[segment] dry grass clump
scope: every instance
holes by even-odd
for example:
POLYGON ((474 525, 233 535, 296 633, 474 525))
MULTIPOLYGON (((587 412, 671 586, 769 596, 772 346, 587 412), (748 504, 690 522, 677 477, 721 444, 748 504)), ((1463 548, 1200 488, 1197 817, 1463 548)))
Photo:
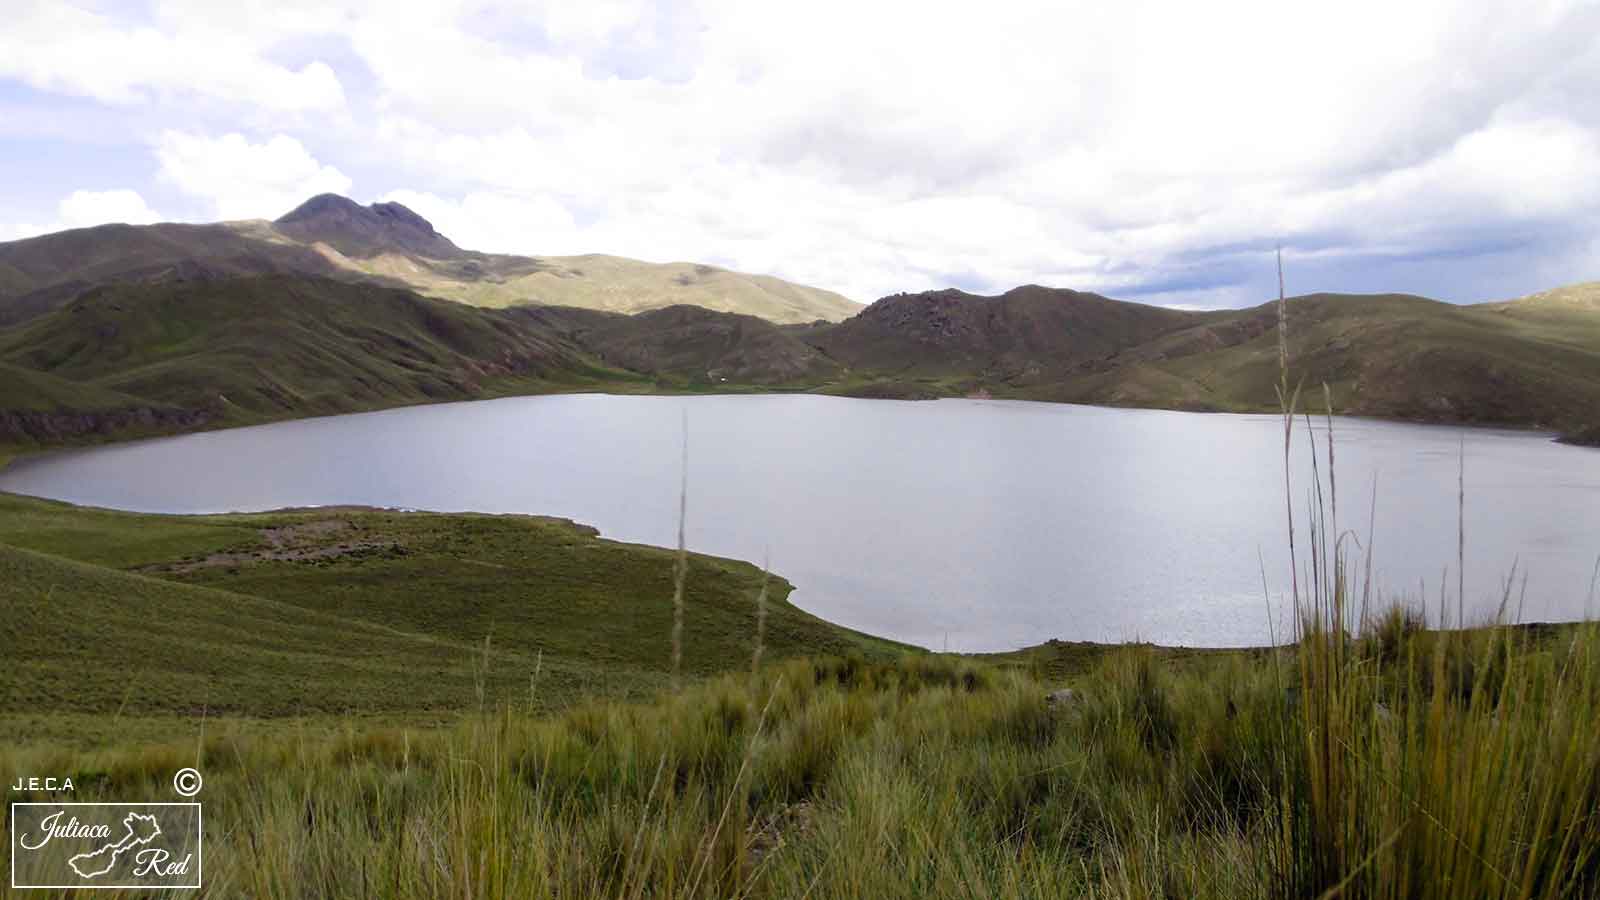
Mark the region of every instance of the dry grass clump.
POLYGON ((1150 647, 1116 650, 1075 682, 1073 700, 1047 704, 1045 686, 1026 672, 927 654, 884 665, 846 657, 784 661, 668 691, 647 702, 594 701, 545 718, 508 703, 444 731, 356 730, 330 737, 283 735, 134 750, 3 758, 8 770, 74 772, 80 799, 164 799, 175 767, 197 764, 206 774, 207 878, 214 896, 528 897, 1326 897, 1592 897, 1600 886, 1596 700, 1600 702, 1600 635, 1594 626, 1447 633, 1386 627, 1360 633, 1313 629, 1281 656, 1222 653, 1173 665, 1150 647))
MULTIPOLYGON (((1326 495, 1315 442, 1311 441, 1312 493, 1308 501, 1308 578, 1302 581, 1292 511, 1288 538, 1299 631, 1295 657, 1293 745, 1279 761, 1283 787, 1273 816, 1275 893, 1295 897, 1440 898, 1579 898, 1600 894, 1600 741, 1600 630, 1592 623, 1570 627, 1555 644, 1535 629, 1507 627, 1514 573, 1508 578, 1498 617, 1485 628, 1465 630, 1465 453, 1457 469, 1459 516, 1455 630, 1442 630, 1448 619, 1447 597, 1441 592, 1437 631, 1427 632, 1424 612, 1396 605, 1373 616, 1369 556, 1358 607, 1346 537, 1338 530, 1331 392, 1323 388, 1328 409, 1326 495)), ((1280 359, 1285 441, 1286 499, 1297 389, 1289 391, 1285 301, 1280 298, 1280 359)))

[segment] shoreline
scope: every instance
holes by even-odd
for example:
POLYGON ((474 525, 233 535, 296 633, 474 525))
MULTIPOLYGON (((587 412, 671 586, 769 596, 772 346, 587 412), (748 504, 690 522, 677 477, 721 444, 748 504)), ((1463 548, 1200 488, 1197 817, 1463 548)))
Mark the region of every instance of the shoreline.
MULTIPOLYGON (((220 508, 158 509, 123 508, 15 492, 18 497, 29 497, 83 509, 92 509, 134 515, 165 516, 188 519, 244 515, 288 515, 317 512, 334 513, 343 510, 443 516, 493 516, 567 522, 607 540, 670 551, 675 549, 667 544, 620 540, 608 536, 599 528, 568 517, 531 510, 513 511, 491 511, 467 508, 414 508, 401 506, 344 504, 231 509, 220 508)), ((666 398, 679 397, 731 398, 783 396, 834 397, 841 399, 875 399, 791 391, 776 392, 732 391, 627 392, 575 390, 417 404, 406 404, 363 411, 279 420, 288 422, 344 416, 373 415, 447 403, 479 403, 537 397, 611 398, 644 397, 666 398)), ((1027 403, 1043 414, 1043 405, 1073 407, 1084 410, 1137 411, 1184 413, 1196 411, 1145 407, 1127 407, 1002 397, 980 398, 952 397, 928 399, 975 399, 979 402, 1027 403)), ((91 449, 99 444, 37 448, 19 453, 0 447, 0 477, 6 474, 12 464, 22 465, 24 460, 91 449)), ((1069 633, 1038 633, 1031 638, 1032 642, 964 651, 962 655, 1002 655, 1023 652, 1053 641, 1079 642, 1069 633)), ((1238 651, 1270 646, 1263 635, 1261 640, 1230 643, 1195 643, 1149 644, 1175 650, 1238 651)), ((278 422, 256 422, 225 427, 102 442, 107 446, 142 441, 169 440, 204 431, 226 431, 270 425, 278 422)), ((1551 435, 1548 431, 1497 425, 1474 424, 1454 426, 1486 433, 1551 435)), ((940 652, 937 640, 924 644, 853 628, 863 635, 915 647, 931 653, 940 652)), ((803 585, 796 585, 791 604, 840 628, 849 628, 808 607, 803 585)), ((1369 416, 1339 415, 1340 419, 1427 426, 1451 424, 1369 416)), ((1276 413, 1211 410, 1224 416, 1281 419, 1276 413)), ((759 566, 758 561, 700 551, 690 547, 692 552, 759 566)), ((1312 426, 1320 430, 1325 425, 1312 416, 1312 426)), ((1111 641, 1105 645, 1116 646, 1124 642, 1111 641)), ((0 495, 13 493, 0 487, 0 495)))
MULTIPOLYGON (((0 489, 0 498, 18 498, 26 501, 60 505, 76 510, 124 516, 192 520, 355 513, 386 514, 413 517, 480 517, 524 520, 567 527, 590 538, 613 545, 671 553, 677 548, 609 537, 598 527, 563 516, 521 512, 498 513, 469 510, 438 510, 358 504, 335 504, 324 506, 289 506, 258 510, 241 510, 183 513, 141 511, 73 502, 59 499, 18 493, 0 489)), ((933 649, 838 623, 794 602, 792 598, 799 588, 779 572, 771 572, 776 583, 789 587, 776 602, 784 603, 806 615, 840 631, 912 652, 937 653, 933 649)), ((758 571, 762 568, 758 562, 687 548, 688 555, 705 560, 748 566, 758 571)))
MULTIPOLYGON (((1001 665, 1027 663, 1035 656, 1077 656, 1103 653, 1116 648, 1139 647, 1179 656, 1230 654, 1264 654, 1295 647, 1298 641, 1286 640, 1279 643, 1219 644, 1166 644, 1140 640, 1122 641, 1079 640, 1059 635, 1038 637, 1037 642, 1011 648, 992 650, 941 650, 845 625, 794 601, 801 587, 775 571, 772 575, 790 588, 782 602, 838 630, 897 647, 908 652, 973 659, 1001 665)), ((181 513, 130 510, 17 493, 0 489, 0 498, 10 497, 65 506, 76 510, 132 516, 195 520, 263 516, 282 516, 347 513, 371 513, 426 517, 483 517, 526 520, 563 525, 607 543, 673 553, 677 548, 608 537, 600 528, 565 516, 520 512, 489 512, 470 510, 439 510, 359 504, 335 504, 324 506, 288 506, 257 510, 181 513)), ((1445 632, 1472 632, 1491 627, 1540 630, 1581 624, 1585 619, 1569 620, 1531 620, 1502 623, 1483 623, 1461 628, 1429 628, 1445 632)), ((758 562, 688 548, 691 556, 761 568, 758 562)))
MULTIPOLYGON (((313 415, 288 415, 241 421, 218 421, 196 428, 154 433, 123 435, 102 435, 95 439, 61 441, 42 444, 0 444, 0 473, 12 463, 33 456, 67 450, 82 449, 293 422, 452 404, 550 396, 689 397, 811 396, 856 400, 914 403, 942 400, 1000 401, 1113 410, 1152 411, 1204 415, 1282 416, 1281 411, 1262 409, 1193 408, 1107 404, 1041 399, 1001 394, 977 397, 967 395, 867 396, 829 390, 827 385, 791 388, 777 387, 753 387, 749 390, 727 389, 708 391, 660 387, 642 390, 607 390, 587 385, 561 389, 523 393, 490 394, 482 397, 404 403, 313 415)), ((1562 430, 1548 425, 1484 421, 1449 421, 1363 413, 1334 413, 1335 418, 1427 426, 1437 426, 1544 435, 1557 444, 1600 450, 1600 437, 1592 436, 1597 429, 1562 430)), ((1307 411, 1314 421, 1325 416, 1325 412, 1307 411)))

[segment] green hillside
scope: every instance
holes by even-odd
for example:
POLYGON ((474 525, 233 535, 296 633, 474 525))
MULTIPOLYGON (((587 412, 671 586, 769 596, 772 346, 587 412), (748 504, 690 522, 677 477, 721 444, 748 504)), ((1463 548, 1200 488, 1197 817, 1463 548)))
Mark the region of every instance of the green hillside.
POLYGON ((895 295, 881 299, 854 318, 836 325, 811 328, 806 340, 850 368, 875 374, 911 377, 961 375, 999 379, 1034 378, 1070 371, 1085 361, 1100 359, 1212 317, 1109 299, 1101 295, 1029 285, 990 298, 953 290, 895 295))
MULTIPOLYGON (((506 516, 441 515, 340 509, 239 516, 173 517, 117 513, 0 494, 0 658, 0 719, 9 734, 90 742, 106 739, 119 727, 155 732, 199 715, 248 722, 379 717, 384 722, 441 723, 483 702, 560 707, 581 696, 649 693, 665 685, 669 676, 673 555, 670 551, 603 540, 590 529, 559 520, 506 516)), ((750 665, 761 573, 748 564, 693 554, 686 583, 684 671, 695 677, 750 665)), ((786 603, 788 582, 770 581, 764 652, 774 658, 816 653, 898 654, 897 646, 832 626, 786 603)))
MULTIPOLYGON (((1425 421, 1510 424, 1550 428, 1576 428, 1590 421, 1600 397, 1600 315, 1576 315, 1555 327, 1543 322, 1526 322, 1503 311, 1457 306, 1405 295, 1323 295, 1290 299, 1288 306, 1288 338, 1292 375, 1314 388, 1330 384, 1338 412, 1425 421)), ((1277 408, 1278 346, 1276 303, 1175 332, 1124 351, 1096 370, 1057 379, 1021 380, 1005 385, 1025 396, 1126 405, 1264 412, 1277 408)))
MULTIPOLYGON (((993 298, 945 292, 887 298, 847 323, 810 329, 805 339, 849 366, 839 384, 844 391, 892 396, 950 396, 981 391, 996 396, 1141 407, 1256 412, 1276 410, 1279 373, 1278 304, 1272 303, 1249 310, 1189 313, 1123 303, 1089 294, 1029 287, 993 298)), ((1291 376, 1316 390, 1328 383, 1338 412, 1422 421, 1526 426, 1577 432, 1600 418, 1600 307, 1536 299, 1468 308, 1412 296, 1318 294, 1288 299, 1286 320, 1291 376)))
POLYGON ((0 410, 19 412, 45 411, 59 409, 106 410, 137 406, 141 400, 130 395, 11 364, 0 362, 0 410))
POLYGON ((337 274, 338 268, 313 249, 285 241, 261 240, 226 224, 199 225, 166 223, 143 226, 112 224, 66 231, 0 244, 0 329, 58 309, 83 291, 100 284, 127 282, 166 282, 203 274, 215 277, 272 273, 315 275, 337 274))
POLYGON ((519 318, 539 323, 589 352, 606 365, 690 385, 726 386, 779 385, 826 382, 838 376, 841 366, 821 350, 805 342, 796 329, 779 326, 753 316, 720 313, 694 306, 681 305, 629 315, 565 307, 524 307, 511 311, 519 318))
MULTIPOLYGON (((808 391, 906 399, 971 395, 1173 409, 1262 412, 1278 408, 1278 304, 1243 310, 1191 313, 1112 300, 1093 294, 1026 286, 993 298, 948 291, 886 297, 844 323, 781 326, 753 317, 682 305, 630 315, 564 307, 485 310, 422 297, 401 289, 298 276, 207 277, 93 288, 54 312, 0 333, 0 447, 29 448, 440 401, 563 391, 808 391)), ((1286 301, 1290 375, 1317 394, 1328 383, 1337 412, 1431 422, 1508 425, 1559 431, 1579 442, 1600 420, 1600 290, 1577 286, 1516 301, 1464 307, 1406 295, 1311 295, 1286 301)))
POLYGON ((576 369, 583 364, 567 348, 556 346, 506 319, 393 289, 323 280, 275 276, 163 285, 130 285, 98 288, 77 299, 58 314, 15 333, 5 346, 8 359, 31 369, 148 398, 189 405, 217 402, 263 416, 287 410, 332 412, 380 401, 472 396, 497 379, 530 378, 576 369))
POLYGON ((634 377, 599 367, 582 351, 501 312, 481 311, 396 289, 313 278, 263 276, 95 287, 56 312, 0 333, 0 364, 25 374, 0 390, 0 412, 34 412, 0 424, 0 443, 45 442, 115 430, 118 412, 152 407, 175 412, 177 430, 370 409, 416 403, 547 391, 634 377))

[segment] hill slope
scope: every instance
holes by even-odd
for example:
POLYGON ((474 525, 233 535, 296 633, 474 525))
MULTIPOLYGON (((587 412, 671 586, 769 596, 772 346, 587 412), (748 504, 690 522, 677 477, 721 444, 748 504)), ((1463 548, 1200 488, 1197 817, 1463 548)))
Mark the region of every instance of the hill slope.
POLYGON ((810 341, 847 366, 880 373, 897 372, 914 374, 982 373, 998 378, 1030 376, 1037 370, 1059 371, 1148 341, 1194 322, 1195 314, 1112 300, 1095 294, 1025 285, 993 298, 952 290, 896 295, 879 300, 857 316, 836 326, 813 329, 810 341))
POLYGON ((672 378, 691 385, 778 385, 824 381, 837 375, 841 367, 819 349, 807 343, 791 328, 784 328, 755 317, 715 312, 692 306, 676 306, 629 316, 561 307, 515 309, 516 316, 534 321, 589 351, 602 363, 653 376, 672 378))
POLYGON ((107 225, 68 231, 0 244, 0 271, 10 276, 0 280, 0 328, 24 322, 63 306, 84 291, 101 284, 129 282, 161 282, 192 277, 281 273, 334 276, 339 270, 326 256, 310 247, 279 239, 266 232, 223 224, 191 225, 169 223, 145 226, 107 225))
MULTIPOLYGON (((947 291, 885 298, 845 323, 808 329, 804 339, 848 367, 843 390, 897 396, 956 395, 978 391, 1018 398, 1202 410, 1266 411, 1277 408, 1278 358, 1277 303, 1239 311, 1191 313, 1125 303, 1070 291, 1025 287, 993 299, 947 291)), ((1292 377, 1314 388, 1329 383, 1339 412, 1442 422, 1478 422, 1575 429, 1593 421, 1600 406, 1600 312, 1582 304, 1538 298, 1468 308, 1412 296, 1317 294, 1289 299, 1287 317, 1292 377)))
MULTIPOLYGON (((976 395, 1190 410, 1270 411, 1278 408, 1278 309, 1275 303, 1244 310, 1192 313, 1117 301, 1091 294, 1026 286, 994 298, 949 291, 888 297, 844 323, 781 326, 753 317, 682 306, 631 315, 555 306, 484 310, 424 298, 400 289, 297 276, 213 277, 206 275, 92 289, 54 313, 0 332, 0 365, 11 376, 0 392, 0 443, 52 443, 78 435, 132 435, 434 401, 568 390, 800 390, 899 398, 976 395)), ((1512 425, 1561 430, 1587 442, 1600 413, 1600 313, 1569 293, 1466 308, 1406 295, 1309 295, 1286 303, 1291 376, 1316 394, 1328 383, 1338 412, 1426 421, 1512 425)))
MULTIPOLYGON (((0 625, 0 721, 46 712, 68 714, 60 724, 81 738, 103 733, 98 717, 160 718, 200 713, 226 717, 382 715, 387 721, 450 720, 476 705, 479 676, 489 701, 558 707, 586 695, 654 691, 669 676, 673 552, 604 540, 585 527, 554 519, 333 509, 237 516, 176 517, 117 513, 0 494, 0 602, 9 613, 0 625), (489 670, 476 676, 486 638, 490 640, 489 670), (538 671, 538 693, 529 697, 529 677, 538 671)), ((748 564, 693 554, 686 584, 684 671, 701 675, 749 666, 761 572, 748 564)), ((893 645, 828 624, 786 602, 791 585, 776 577, 770 583, 765 653, 777 658, 808 653, 859 653, 881 658, 901 652, 893 645)))
POLYGON ((1 411, 36 413, 12 421, 10 438, 105 430, 93 415, 73 425, 73 414, 107 414, 138 408, 166 409, 199 424, 235 424, 444 400, 537 392, 589 383, 616 375, 596 367, 583 351, 503 312, 477 310, 392 288, 288 275, 97 286, 52 314, 0 334, 0 363, 27 374, 31 388, 0 391, 1 411))
POLYGON ((773 278, 689 263, 657 264, 611 256, 533 257, 480 253, 459 248, 423 218, 397 202, 361 206, 339 195, 315 196, 274 222, 256 220, 203 225, 163 224, 146 226, 106 225, 0 244, 0 327, 21 322, 58 308, 89 287, 112 282, 162 281, 177 273, 223 275, 286 273, 327 276, 408 287, 427 295, 490 308, 529 304, 575 306, 629 313, 683 304, 758 316, 777 322, 839 321, 861 308, 838 294, 773 278))

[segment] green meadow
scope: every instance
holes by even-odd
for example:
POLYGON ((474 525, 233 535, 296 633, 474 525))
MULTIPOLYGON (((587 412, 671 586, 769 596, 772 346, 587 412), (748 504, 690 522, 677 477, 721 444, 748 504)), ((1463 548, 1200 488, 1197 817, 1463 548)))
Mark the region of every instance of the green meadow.
MULTIPOLYGON (((84 746, 137 734, 158 737, 206 717, 216 727, 261 728, 264 723, 373 721, 430 724, 453 722, 466 709, 527 700, 540 712, 591 696, 649 696, 669 682, 673 552, 601 539, 594 530, 562 520, 515 516, 443 515, 347 509, 198 517, 135 515, 0 494, 0 600, 8 611, 0 644, 8 661, 0 717, 12 742, 67 741, 84 746)), ((749 665, 762 572, 747 563, 690 555, 682 668, 697 677, 749 665)), ((885 659, 904 648, 831 625, 787 603, 790 584, 775 576, 769 582, 764 651, 771 658, 823 652, 885 659)))

